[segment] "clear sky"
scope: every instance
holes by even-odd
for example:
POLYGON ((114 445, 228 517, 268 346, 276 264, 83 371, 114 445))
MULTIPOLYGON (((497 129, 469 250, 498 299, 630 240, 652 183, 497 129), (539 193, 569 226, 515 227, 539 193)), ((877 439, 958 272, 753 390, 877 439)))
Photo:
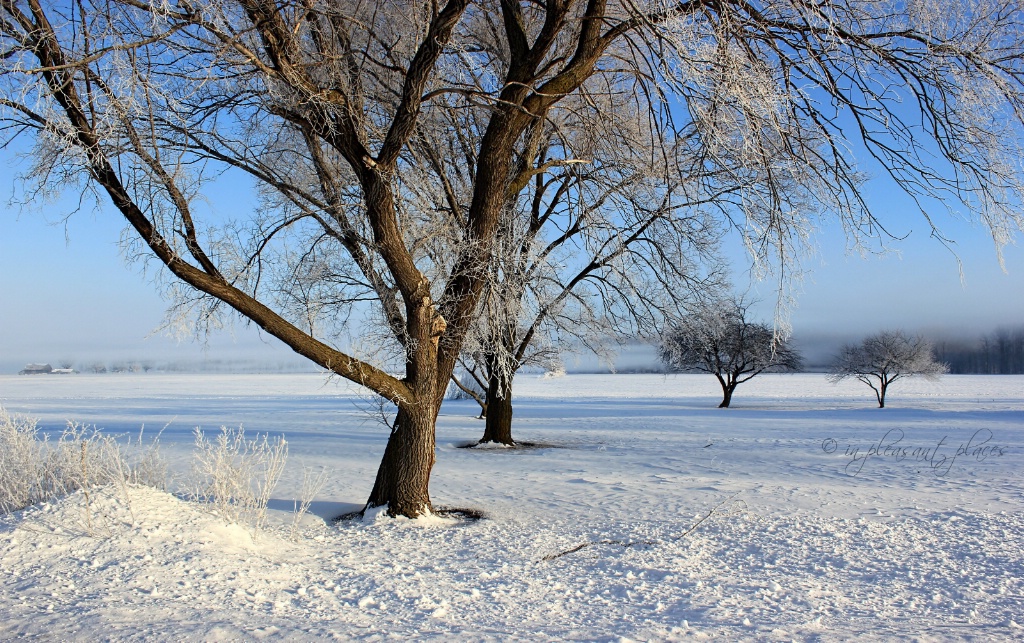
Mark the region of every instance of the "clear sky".
MULTIPOLYGON (((93 361, 135 360, 182 361, 249 359, 269 363, 293 360, 292 354, 271 338, 263 337, 240 323, 230 332, 217 333, 203 346, 192 340, 172 340, 159 331, 165 306, 140 266, 127 266, 116 244, 124 224, 110 206, 95 214, 89 207, 62 221, 75 202, 67 199, 27 211, 6 205, 16 190, 9 153, 0 155, 0 277, 0 372, 14 372, 30 361, 57 363, 68 358, 80 366, 93 361)), ((893 252, 884 257, 847 255, 841 232, 830 228, 817 238, 821 253, 807 264, 809 271, 791 318, 796 338, 809 344, 829 344, 889 327, 973 337, 1002 325, 1024 325, 1024 249, 1015 245, 1004 249, 1007 272, 1001 271, 993 243, 986 229, 942 216, 938 219, 963 264, 964 280, 962 284, 956 257, 928 234, 927 224, 898 197, 884 194, 876 199, 876 212, 894 234, 907 238, 887 244, 893 252)), ((774 294, 773 283, 760 283, 751 292, 762 300, 762 314, 770 317, 774 294)), ((743 255, 733 248, 737 285, 746 286, 743 255)))
MULTIPOLYGON (((880 256, 847 253, 841 232, 833 229, 819 236, 819 252, 807 265, 808 272, 798 288, 796 303, 791 315, 794 337, 807 353, 834 353, 838 342, 858 339, 866 334, 892 327, 939 337, 973 339, 1000 326, 1024 326, 1024 248, 1014 245, 1003 248, 1005 271, 1000 267, 995 245, 986 229, 959 221, 945 221, 942 232, 956 241, 951 250, 929 236, 928 226, 917 214, 894 218, 903 226, 897 231, 906 239, 887 242, 889 252, 880 256)), ((761 282, 751 290, 761 298, 763 316, 772 314, 768 304, 774 303, 773 283, 761 282)))
POLYGON ((302 361, 277 342, 240 322, 211 336, 204 344, 188 337, 176 338, 161 330, 166 306, 151 278, 160 267, 152 261, 146 275, 141 264, 127 264, 117 245, 125 223, 113 207, 102 201, 102 210, 96 211, 90 202, 68 218, 79 202, 66 196, 55 202, 24 208, 9 204, 16 189, 11 155, 0 152, 0 335, 0 373, 15 372, 30 362, 57 364, 63 360, 72 360, 78 369, 99 360, 109 365, 114 361, 201 362, 252 360, 265 364, 302 361))

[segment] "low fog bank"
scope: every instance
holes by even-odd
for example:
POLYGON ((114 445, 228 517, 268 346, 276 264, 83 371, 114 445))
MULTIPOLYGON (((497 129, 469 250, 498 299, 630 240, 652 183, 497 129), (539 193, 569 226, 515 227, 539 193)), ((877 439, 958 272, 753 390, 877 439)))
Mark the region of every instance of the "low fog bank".
MULTIPOLYGON (((55 369, 71 369, 80 373, 155 372, 172 373, 288 373, 321 372, 320 368, 273 341, 236 343, 184 343, 170 348, 161 346, 152 351, 123 348, 68 350, 35 349, 15 355, 0 355, 0 374, 20 373, 29 364, 48 365, 55 369)), ((1024 373, 1024 326, 998 328, 986 333, 960 329, 903 330, 922 334, 933 342, 937 359, 950 365, 952 373, 1024 373)), ((579 374, 628 373, 666 373, 654 345, 632 341, 620 347, 609 360, 573 347, 566 347, 563 358, 566 372, 579 374)), ((803 355, 805 372, 826 372, 843 344, 858 342, 867 335, 882 329, 869 329, 859 334, 821 331, 795 332, 791 341, 803 355)))
MULTIPOLYGON (((1000 327, 985 333, 970 329, 933 328, 929 329, 902 329, 912 334, 920 334, 932 341, 937 359, 950 365, 950 373, 1017 374, 1024 373, 1024 326, 1000 327)), ((666 372, 654 346, 636 342, 621 347, 611 364, 591 354, 565 357, 566 373, 653 373, 666 372)), ((804 372, 827 372, 843 345, 860 342, 866 336, 885 329, 881 327, 868 329, 861 333, 817 331, 795 331, 791 339, 792 344, 801 352, 804 362, 804 372)))

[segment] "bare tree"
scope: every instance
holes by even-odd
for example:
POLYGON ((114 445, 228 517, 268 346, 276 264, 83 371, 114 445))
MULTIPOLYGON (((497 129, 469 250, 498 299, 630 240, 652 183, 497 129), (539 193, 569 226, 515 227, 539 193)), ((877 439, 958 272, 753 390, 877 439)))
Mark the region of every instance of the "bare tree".
MULTIPOLYGON (((471 394, 481 406, 486 423, 481 443, 495 442, 512 446, 512 383, 519 370, 529 365, 557 371, 566 352, 585 349, 609 358, 614 340, 651 333, 667 310, 674 310, 694 292, 716 287, 720 276, 717 263, 717 220, 701 207, 708 198, 699 173, 680 176, 679 170, 695 153, 681 140, 674 147, 662 141, 646 141, 615 115, 571 142, 577 158, 602 160, 597 170, 590 161, 567 164, 535 178, 505 211, 489 269, 476 323, 472 326, 462 353, 463 370, 481 392, 471 394)), ((538 148, 538 165, 551 155, 552 149, 569 147, 560 128, 551 128, 549 140, 538 148)), ((468 394, 466 383, 456 382, 468 394)))
MULTIPOLYGON (((618 200, 617 213, 628 213, 617 227, 579 224, 586 232, 581 240, 562 234, 541 247, 547 252, 537 255, 521 254, 486 286, 479 326, 486 333, 473 354, 488 385, 486 390, 487 422, 481 442, 512 444, 512 387, 515 376, 524 366, 539 366, 551 372, 560 369, 566 352, 588 351, 611 360, 615 341, 654 334, 668 311, 676 309, 696 291, 713 288, 719 275, 704 268, 715 263, 710 255, 716 240, 712 231, 701 226, 701 217, 674 216, 666 204, 633 198, 618 200)), ((580 216, 598 218, 592 211, 580 216)), ((585 196, 578 202, 588 209, 585 196)))
POLYGON ((932 343, 920 336, 909 336, 901 330, 887 330, 867 337, 859 344, 848 344, 843 347, 833 364, 828 377, 830 381, 836 383, 852 377, 868 385, 874 392, 880 408, 884 408, 888 388, 895 380, 919 375, 933 381, 948 372, 950 367, 934 359, 932 343))
POLYGON ((724 299, 701 306, 695 311, 681 318, 663 337, 659 349, 660 358, 671 370, 710 373, 716 377, 723 391, 723 399, 718 408, 729 408, 736 387, 764 372, 786 372, 799 371, 802 367, 802 360, 798 351, 777 335, 773 327, 764 323, 751 321, 747 318, 749 305, 738 300, 724 299))
POLYGON ((706 2, 451 0, 442 4, 344 0, 293 4, 256 0, 81 0, 70 3, 0 0, 0 126, 5 147, 19 134, 33 135, 36 146, 24 165, 26 203, 63 188, 105 196, 127 223, 125 254, 159 263, 175 315, 200 333, 234 311, 315 363, 372 390, 399 407, 367 506, 388 506, 388 513, 415 516, 431 510, 429 479, 435 456, 434 428, 443 393, 481 301, 506 205, 532 179, 577 158, 564 147, 539 164, 534 152, 538 122, 585 133, 613 112, 633 114, 635 129, 654 141, 690 140, 709 196, 719 182, 744 188, 714 201, 719 217, 742 230, 753 256, 790 266, 812 227, 808 212, 839 222, 854 235, 884 234, 865 202, 853 151, 866 151, 927 210, 936 200, 975 214, 1002 244, 1021 226, 1021 131, 1024 108, 1023 18, 1015 0, 904 3, 706 2), (226 176, 247 176, 262 201, 250 212, 208 212, 200 203, 226 176), (444 141, 456 141, 468 151, 457 158, 427 158, 444 141), (468 195, 449 190, 456 176, 467 176, 468 195))

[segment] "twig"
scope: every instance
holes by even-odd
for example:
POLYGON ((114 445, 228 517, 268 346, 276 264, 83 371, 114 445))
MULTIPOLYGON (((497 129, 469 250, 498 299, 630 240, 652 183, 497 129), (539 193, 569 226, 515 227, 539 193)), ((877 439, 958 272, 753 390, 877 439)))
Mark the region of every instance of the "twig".
POLYGON ((682 534, 672 539, 673 542, 683 539, 695 530, 718 510, 718 508, 731 501, 742 492, 738 491, 733 494, 722 501, 711 509, 687 530, 682 534))
POLYGON ((600 541, 593 541, 584 543, 565 551, 559 553, 546 556, 541 560, 546 561, 550 561, 569 554, 574 553, 588 547, 596 545, 619 545, 625 548, 640 545, 654 545, 657 541, 632 541, 610 540, 604 540, 600 541))
MULTIPOLYGON (((640 545, 653 545, 658 544, 658 541, 636 541, 614 540, 604 540, 586 542, 570 549, 543 557, 541 561, 550 561, 582 550, 588 547, 598 545, 617 545, 627 548, 640 545)), ((719 508, 730 502, 741 492, 737 491, 713 507, 702 517, 698 520, 680 535, 670 539, 673 542, 681 540, 686 537, 694 531, 709 518, 716 513, 719 508)))

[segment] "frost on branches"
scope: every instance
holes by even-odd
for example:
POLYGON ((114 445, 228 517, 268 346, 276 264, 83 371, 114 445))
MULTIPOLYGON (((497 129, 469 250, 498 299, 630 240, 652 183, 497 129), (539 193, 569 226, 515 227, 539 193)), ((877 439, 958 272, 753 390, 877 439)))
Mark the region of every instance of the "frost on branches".
POLYGON ((723 399, 718 408, 729 408, 736 387, 763 372, 786 372, 799 371, 802 366, 801 356, 767 324, 747 320, 748 305, 740 301, 719 300, 681 318, 663 337, 659 349, 660 358, 673 371, 705 372, 714 375, 722 387, 723 399))
POLYGON ((935 360, 931 342, 920 336, 909 336, 901 330, 887 330, 867 337, 859 344, 848 344, 843 347, 832 366, 828 377, 830 381, 837 383, 848 378, 854 378, 869 386, 875 394, 880 409, 884 407, 888 387, 898 379, 915 376, 936 379, 949 371, 948 365, 935 360))
MULTIPOLYGON (((366 387, 398 408, 367 505, 412 518, 431 508, 429 482, 435 456, 435 422, 450 378, 476 320, 498 256, 500 272, 520 254, 500 252, 504 214, 545 185, 556 191, 571 167, 600 180, 538 203, 582 204, 581 215, 628 176, 667 222, 642 229, 606 215, 565 218, 529 243, 542 250, 566 234, 567 271, 549 284, 556 300, 578 273, 622 239, 647 245, 643 255, 609 257, 622 270, 592 273, 588 293, 573 289, 554 307, 608 311, 602 298, 626 295, 633 307, 646 305, 647 294, 617 277, 658 284, 670 257, 661 231, 699 212, 717 226, 738 228, 755 263, 793 269, 816 225, 839 225, 855 240, 885 237, 884 224, 863 199, 865 178, 855 158, 873 158, 888 179, 917 199, 929 226, 939 226, 935 206, 966 213, 986 226, 1000 246, 1022 226, 1024 97, 1024 18, 1016 0, 939 0, 913 3, 696 1, 679 3, 598 1, 397 3, 378 0, 302 4, 217 0, 172 3, 100 0, 59 3, 0 0, 0 146, 18 145, 26 205, 63 191, 95 195, 125 220, 124 256, 157 264, 160 285, 171 301, 171 325, 200 333, 238 315, 327 371, 366 387), (244 176, 253 198, 231 213, 201 207, 235 177, 244 176), (620 175, 611 151, 625 147, 639 160, 620 175), (590 145, 598 135, 611 145, 590 145)), ((541 310, 524 295, 493 300, 541 310)), ((495 317, 530 327, 518 314, 495 317)))

